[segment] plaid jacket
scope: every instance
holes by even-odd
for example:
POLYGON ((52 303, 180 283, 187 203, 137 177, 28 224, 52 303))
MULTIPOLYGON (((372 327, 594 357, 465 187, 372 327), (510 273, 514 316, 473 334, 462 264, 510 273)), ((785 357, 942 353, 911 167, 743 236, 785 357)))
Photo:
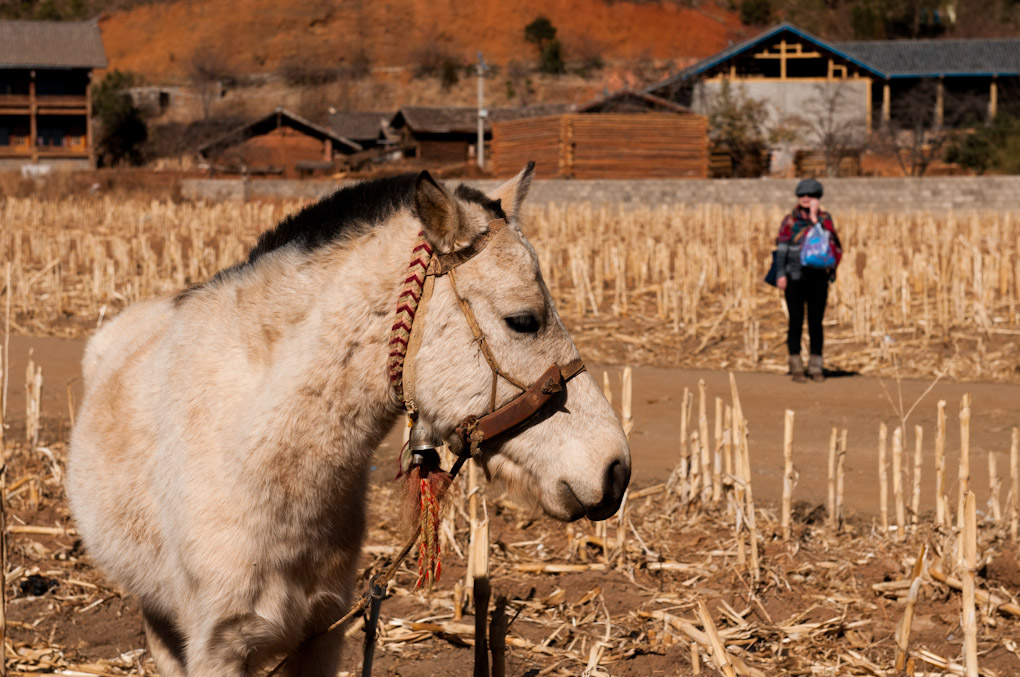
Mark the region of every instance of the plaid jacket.
MULTIPOLYGON (((785 217, 781 224, 776 242, 777 247, 779 276, 786 276, 792 280, 799 280, 801 276, 801 264, 800 259, 801 241, 813 224, 810 219, 809 211, 798 206, 789 214, 785 217)), ((837 267, 842 258, 842 247, 829 213, 824 211, 819 211, 817 217, 822 227, 831 233, 831 244, 837 267)), ((834 269, 829 274, 834 275, 834 269)))

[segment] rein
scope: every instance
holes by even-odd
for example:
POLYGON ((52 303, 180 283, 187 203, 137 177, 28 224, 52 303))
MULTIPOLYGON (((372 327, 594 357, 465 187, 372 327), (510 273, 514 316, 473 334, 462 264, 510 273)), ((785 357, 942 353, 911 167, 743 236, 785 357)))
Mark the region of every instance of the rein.
MULTIPOLYGON (((305 642, 333 631, 362 611, 372 608, 367 624, 362 675, 370 675, 380 606, 389 582, 419 539, 419 575, 415 590, 425 583, 429 588, 440 574, 438 539, 439 504, 445 491, 469 457, 480 457, 482 444, 517 428, 535 416, 552 397, 564 390, 567 382, 585 370, 582 359, 576 358, 563 366, 553 363, 534 383, 528 385, 505 372, 494 356, 469 304, 457 289, 455 269, 484 250, 491 240, 508 225, 504 219, 497 219, 467 247, 453 252, 435 255, 423 232, 419 232, 398 298, 395 321, 391 328, 388 361, 388 375, 396 396, 403 404, 412 428, 410 442, 401 452, 401 476, 406 475, 417 492, 420 528, 412 533, 395 560, 383 571, 372 577, 369 588, 344 616, 319 633, 307 638, 305 642), (416 434, 419 411, 414 398, 416 374, 414 359, 420 347, 428 305, 437 277, 448 277, 459 306, 490 369, 492 377, 488 410, 480 416, 467 416, 453 431, 463 444, 449 473, 441 471, 435 440, 416 434), (499 377, 523 391, 501 407, 496 408, 496 394, 499 377)), ((290 658, 288 654, 267 676, 277 675, 290 658)))

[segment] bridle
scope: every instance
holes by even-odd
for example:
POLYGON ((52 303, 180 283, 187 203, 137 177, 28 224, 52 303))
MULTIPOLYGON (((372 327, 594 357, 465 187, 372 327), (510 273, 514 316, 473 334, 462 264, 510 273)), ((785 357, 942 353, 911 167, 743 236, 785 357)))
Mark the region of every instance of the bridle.
POLYGON ((455 269, 481 252, 499 232, 509 226, 503 218, 489 222, 489 228, 465 248, 445 254, 434 254, 423 233, 419 233, 398 301, 397 318, 391 330, 389 376, 397 397, 403 404, 412 423, 416 421, 419 413, 415 395, 416 370, 414 359, 421 345, 428 305, 437 278, 447 277, 472 334, 490 369, 491 383, 488 410, 480 416, 468 415, 455 427, 455 434, 463 443, 455 467, 456 471, 468 456, 479 456, 482 444, 521 426, 537 415, 551 398, 564 390, 567 382, 585 370, 582 359, 576 358, 564 365, 551 364, 536 381, 528 385, 504 371, 492 351, 470 305, 458 290, 455 269), (497 409, 496 395, 499 378, 520 389, 521 393, 497 409))

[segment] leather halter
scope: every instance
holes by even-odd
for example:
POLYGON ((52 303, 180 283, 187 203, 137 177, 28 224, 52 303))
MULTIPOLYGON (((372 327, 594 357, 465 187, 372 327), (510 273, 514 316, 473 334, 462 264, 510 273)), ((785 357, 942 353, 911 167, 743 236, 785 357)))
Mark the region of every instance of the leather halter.
MULTIPOLYGON (((414 400, 414 385, 415 377, 414 358, 420 345, 428 303, 436 278, 447 276, 474 338, 489 366, 492 376, 488 409, 482 416, 467 416, 455 429, 469 455, 479 455, 481 444, 520 426, 536 415, 553 396, 564 390, 568 381, 586 369, 578 357, 563 365, 553 364, 530 386, 503 371, 492 352, 469 303, 460 295, 457 286, 455 269, 485 249, 492 239, 509 225, 502 218, 490 222, 489 229, 465 248, 449 253, 432 255, 431 249, 421 233, 410 265, 411 275, 405 282, 411 281, 412 287, 420 281, 420 293, 414 289, 402 291, 398 308, 398 319, 394 327, 395 336, 390 343, 398 348, 403 344, 407 348, 391 352, 391 377, 397 395, 412 418, 417 415, 417 406, 414 400), (523 391, 501 407, 496 407, 497 384, 500 377, 523 391), (415 269, 425 268, 424 280, 415 269), (406 341, 395 334, 407 335, 406 341)), ((467 455, 461 450, 462 460, 467 455)))

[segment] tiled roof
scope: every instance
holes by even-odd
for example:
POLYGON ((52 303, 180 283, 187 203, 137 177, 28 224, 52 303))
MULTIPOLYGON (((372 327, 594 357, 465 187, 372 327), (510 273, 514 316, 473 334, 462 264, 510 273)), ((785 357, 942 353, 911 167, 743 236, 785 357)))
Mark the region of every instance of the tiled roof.
POLYGON ((267 134, 283 124, 319 140, 330 139, 334 144, 334 150, 348 154, 361 151, 362 147, 358 144, 287 110, 282 107, 278 107, 266 115, 234 129, 220 137, 201 146, 196 150, 205 157, 216 154, 224 149, 253 137, 267 134))
POLYGON ((658 93, 696 77, 749 49, 787 33, 858 66, 880 78, 950 76, 971 76, 1020 74, 1020 39, 960 39, 827 42, 791 24, 784 22, 688 67, 670 77, 645 89, 646 93, 658 93))
POLYGON ((832 43, 836 49, 868 63, 889 77, 930 76, 1020 74, 1020 39, 942 39, 932 40, 864 41, 832 43))
POLYGON ((107 68, 107 60, 97 22, 17 21, 0 21, 0 68, 46 68, 107 68))
POLYGON ((329 114, 330 127, 335 134, 357 141, 373 141, 379 138, 384 125, 390 121, 394 114, 390 112, 335 111, 329 114))
MULTIPOLYGON (((477 131, 477 108, 469 107, 429 107, 407 106, 399 110, 393 121, 393 127, 406 126, 417 132, 434 133, 471 133, 477 131)), ((567 104, 540 104, 526 107, 490 109, 486 125, 488 130, 488 122, 499 122, 526 118, 559 115, 569 112, 571 107, 567 104)))
POLYGON ((691 113, 690 109, 677 103, 648 93, 635 91, 628 89, 622 89, 608 95, 581 105, 577 107, 576 113, 603 112, 659 111, 681 113, 691 113))

